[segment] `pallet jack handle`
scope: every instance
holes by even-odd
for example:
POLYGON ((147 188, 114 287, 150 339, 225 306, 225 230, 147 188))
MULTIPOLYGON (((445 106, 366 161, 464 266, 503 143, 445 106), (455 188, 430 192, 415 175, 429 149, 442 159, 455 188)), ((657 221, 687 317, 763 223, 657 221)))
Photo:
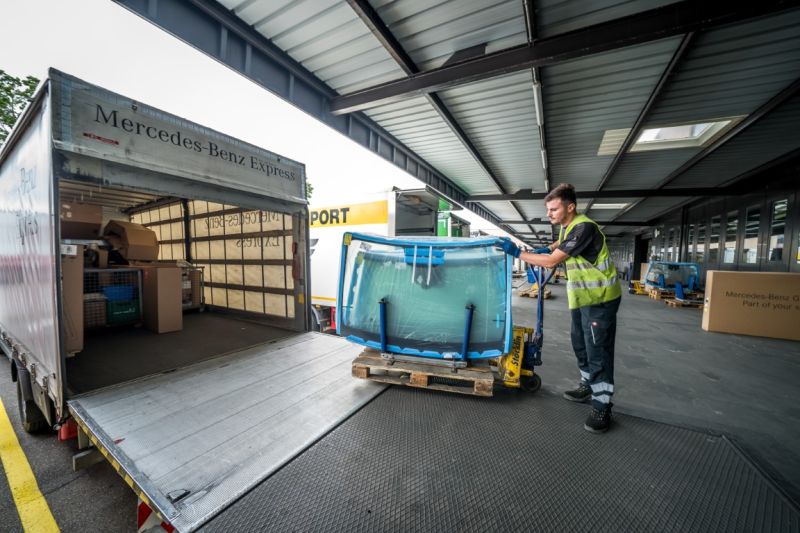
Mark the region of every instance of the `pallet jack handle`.
POLYGON ((526 344, 524 357, 523 360, 527 363, 522 366, 530 368, 542 364, 541 354, 543 345, 544 294, 546 285, 550 282, 555 272, 555 268, 547 273, 545 267, 533 267, 527 266, 532 272, 538 286, 537 311, 536 325, 534 331, 533 339, 526 344))
POLYGON ((544 312, 544 293, 545 287, 550 281, 555 273, 555 269, 546 272, 545 267, 533 267, 539 290, 539 296, 537 299, 537 320, 535 332, 535 337, 541 337, 542 333, 544 312))

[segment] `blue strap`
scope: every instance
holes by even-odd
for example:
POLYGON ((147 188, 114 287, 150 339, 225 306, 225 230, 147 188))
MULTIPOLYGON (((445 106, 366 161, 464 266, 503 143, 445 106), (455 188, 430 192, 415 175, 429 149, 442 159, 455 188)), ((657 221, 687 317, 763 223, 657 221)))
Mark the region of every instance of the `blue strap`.
POLYGON ((404 262, 407 264, 415 264, 419 266, 426 266, 430 264, 434 266, 440 265, 444 263, 444 250, 434 249, 424 246, 417 246, 415 252, 415 247, 404 247, 404 262))

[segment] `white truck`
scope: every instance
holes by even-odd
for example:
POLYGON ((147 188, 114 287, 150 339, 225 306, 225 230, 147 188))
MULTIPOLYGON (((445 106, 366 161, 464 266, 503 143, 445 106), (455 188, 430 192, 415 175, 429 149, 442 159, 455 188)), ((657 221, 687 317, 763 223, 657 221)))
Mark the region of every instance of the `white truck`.
POLYGON ((0 347, 7 356, 17 388, 22 425, 27 432, 58 429, 64 438, 75 431, 81 451, 73 461, 76 468, 103 455, 158 518, 183 532, 198 528, 342 420, 377 394, 382 388, 350 377, 350 363, 361 350, 340 338, 310 331, 308 220, 304 165, 51 69, 0 152, 0 347), (204 288, 182 284, 181 289, 202 290, 207 312, 183 313, 166 273, 177 262, 205 272, 204 288), (121 258, 152 252, 151 262, 113 268, 101 263, 112 243, 121 258), (136 222, 140 229, 114 242, 98 230, 111 218, 117 227, 136 222), (135 235, 155 235, 156 243, 136 242, 135 235), (129 324, 144 315, 144 327, 129 324))
POLYGON ((470 223, 451 212, 462 208, 429 187, 417 189, 394 189, 372 194, 358 194, 351 202, 324 206, 314 206, 310 209, 311 286, 312 319, 315 329, 326 332, 335 331, 335 313, 339 279, 339 262, 343 235, 347 230, 389 237, 402 236, 427 236, 470 237, 470 223))

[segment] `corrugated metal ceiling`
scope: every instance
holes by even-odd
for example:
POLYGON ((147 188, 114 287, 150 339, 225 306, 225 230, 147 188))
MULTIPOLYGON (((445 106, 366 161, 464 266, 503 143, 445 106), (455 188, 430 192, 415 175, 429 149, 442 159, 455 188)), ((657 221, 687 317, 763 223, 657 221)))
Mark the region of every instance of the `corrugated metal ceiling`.
POLYGON ((538 36, 542 38, 562 34, 631 15, 648 10, 674 3, 677 0, 593 0, 589 2, 578 2, 571 0, 537 0, 535 4, 538 36))
POLYGON ((614 156, 598 156, 597 152, 606 130, 632 127, 636 119, 681 40, 672 38, 542 68, 543 94, 545 105, 545 127, 552 174, 556 182, 566 182, 574 184, 578 190, 592 190, 597 187, 614 156))
POLYGON ((481 192, 497 192, 497 188, 487 177, 486 173, 475 160, 440 115, 424 97, 420 97, 367 110, 367 115, 380 124, 390 133, 446 175, 459 177, 459 184, 468 194, 477 194, 481 192))
POLYGON ((418 66, 423 70, 438 68, 457 51, 485 44, 487 53, 526 43, 527 37, 522 3, 517 0, 375 0, 370 3, 418 66))
MULTIPOLYGON (((800 73, 800 11, 706 32, 696 37, 686 57, 682 60, 649 116, 644 128, 705 121, 726 117, 749 115, 794 81, 800 73)), ((626 154, 621 165, 608 184, 608 189, 645 188, 654 187, 703 148, 698 147, 626 154)), ((692 181, 682 180, 687 186, 714 186, 735 177, 738 169, 734 167, 716 168, 707 166, 704 179, 692 181)), ((763 161, 759 154, 761 150, 768 148, 770 140, 766 139, 763 145, 747 145, 748 151, 741 155, 763 161)))
MULTIPOLYGON (((524 188, 544 189, 544 175, 539 152, 540 140, 535 115, 532 78, 529 70, 444 91, 440 96, 481 152, 487 159, 491 167, 507 190, 512 191, 524 188)), ((497 190, 483 186, 470 188, 473 194, 491 193, 497 190)))

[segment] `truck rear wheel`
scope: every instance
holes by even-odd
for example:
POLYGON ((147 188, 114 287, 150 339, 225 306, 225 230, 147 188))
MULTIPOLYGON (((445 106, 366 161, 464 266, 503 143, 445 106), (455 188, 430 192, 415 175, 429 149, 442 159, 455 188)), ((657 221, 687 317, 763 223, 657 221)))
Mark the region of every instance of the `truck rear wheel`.
POLYGON ((38 407, 32 399, 25 401, 22 388, 23 387, 22 380, 25 376, 19 376, 17 380, 17 396, 20 418, 23 429, 28 433, 38 433, 48 428, 48 424, 46 419, 38 407))

